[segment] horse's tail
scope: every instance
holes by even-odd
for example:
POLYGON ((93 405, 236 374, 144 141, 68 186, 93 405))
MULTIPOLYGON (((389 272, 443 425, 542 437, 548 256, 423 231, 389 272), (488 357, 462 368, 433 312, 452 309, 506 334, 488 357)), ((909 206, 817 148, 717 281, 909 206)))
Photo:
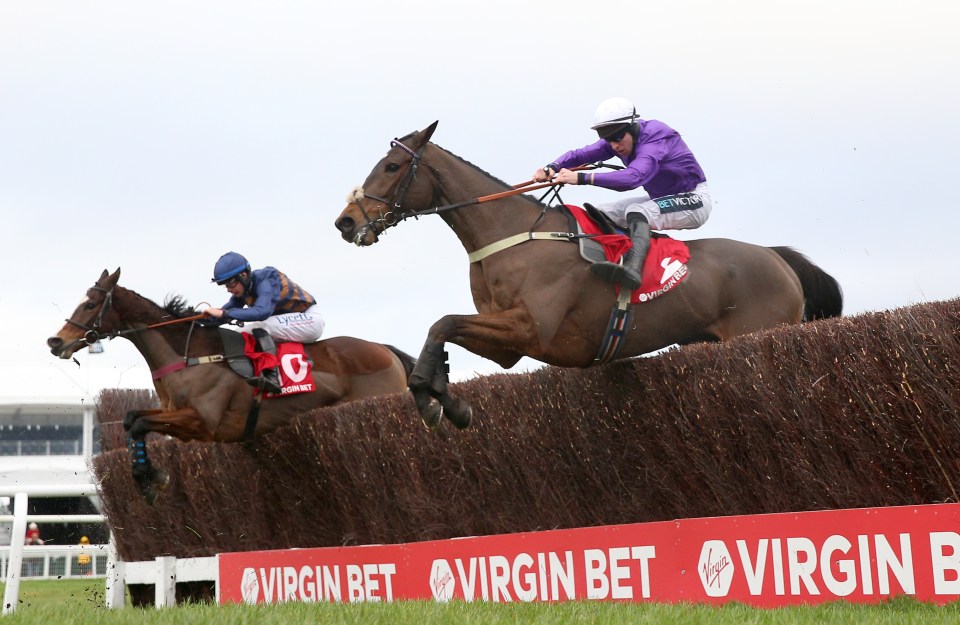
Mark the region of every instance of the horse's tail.
POLYGON ((799 278, 802 288, 805 302, 803 320, 808 321, 837 317, 842 314, 843 298, 841 287, 834 277, 828 274, 802 254, 789 247, 772 247, 771 249, 779 255, 791 268, 799 278))
POLYGON ((399 349, 389 344, 384 345, 395 354, 401 362, 406 373, 407 378, 409 378, 417 362, 415 358, 399 349))

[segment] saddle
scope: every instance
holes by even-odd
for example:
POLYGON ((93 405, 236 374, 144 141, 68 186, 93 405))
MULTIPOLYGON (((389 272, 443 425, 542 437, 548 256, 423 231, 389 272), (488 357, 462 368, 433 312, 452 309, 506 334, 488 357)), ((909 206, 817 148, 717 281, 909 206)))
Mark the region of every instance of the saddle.
POLYGON ((242 333, 220 327, 218 329, 223 346, 223 354, 224 358, 232 370, 239 375, 247 379, 255 377, 255 370, 252 359, 246 355, 246 343, 242 333))
MULTIPOLYGON (((631 292, 622 291, 616 284, 617 301, 612 308, 606 331, 594 363, 599 364, 617 358, 625 333, 632 325, 632 309, 629 305, 649 301, 671 290, 687 276, 686 262, 689 258, 689 250, 686 244, 659 233, 651 233, 650 249, 644 261, 640 288, 631 292)), ((582 208, 570 205, 565 205, 571 232, 575 232, 581 257, 591 263, 610 261, 617 262, 630 248, 630 238, 605 215, 588 203, 582 208)))
MULTIPOLYGON (((670 291, 687 276, 686 263, 690 256, 687 244, 662 233, 652 232, 650 248, 643 266, 643 280, 640 287, 631 294, 630 303, 639 303, 649 301, 670 291)), ((589 263, 608 261, 617 262, 622 254, 629 249, 629 237, 604 214, 588 203, 582 208, 571 205, 562 205, 567 213, 571 231, 576 233, 581 257, 589 263)))
MULTIPOLYGON (((602 241, 595 236, 585 233, 580 222, 572 211, 577 209, 568 205, 564 205, 570 229, 578 235, 579 249, 581 257, 590 263, 603 262, 608 261, 602 241)), ((619 227, 604 213, 589 203, 585 203, 582 210, 596 227, 599 235, 617 235, 628 236, 625 229, 619 227)), ((651 232, 651 243, 655 239, 671 237, 658 232, 651 232)))
MULTIPOLYGON (((257 354, 253 346, 256 340, 249 335, 223 328, 217 328, 223 345, 223 358, 232 370, 253 385, 257 387, 263 365, 262 354, 257 354), (251 357, 251 353, 258 357, 251 357)), ((284 395, 314 391, 315 387, 309 375, 314 363, 300 343, 286 342, 277 342, 277 355, 271 358, 278 363, 287 361, 292 364, 279 364, 278 369, 284 395)), ((280 395, 266 394, 271 397, 280 395)))

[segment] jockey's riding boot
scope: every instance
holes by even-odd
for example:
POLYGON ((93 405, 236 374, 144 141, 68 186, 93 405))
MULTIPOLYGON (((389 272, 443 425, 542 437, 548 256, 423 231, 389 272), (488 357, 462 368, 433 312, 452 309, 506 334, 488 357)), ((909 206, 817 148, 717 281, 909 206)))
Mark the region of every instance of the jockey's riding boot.
POLYGON ((595 263, 589 267, 593 273, 609 282, 616 283, 632 291, 640 287, 642 275, 642 267, 650 246, 650 228, 645 216, 639 213, 628 213, 627 218, 629 235, 632 242, 632 246, 623 257, 620 263, 608 262, 595 263))
MULTIPOLYGON (((279 377, 278 367, 261 369, 259 378, 256 385, 265 392, 273 394, 280 394, 282 390, 279 377)), ((256 328, 251 331, 257 342, 258 351, 276 356, 277 352, 275 343, 273 339, 265 329, 260 328, 256 328)))

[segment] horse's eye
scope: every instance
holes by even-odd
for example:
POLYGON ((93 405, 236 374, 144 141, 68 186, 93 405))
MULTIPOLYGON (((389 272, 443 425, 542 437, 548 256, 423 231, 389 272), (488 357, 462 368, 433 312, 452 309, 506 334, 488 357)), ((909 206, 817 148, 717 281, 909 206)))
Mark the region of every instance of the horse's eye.
POLYGON ((389 163, 386 167, 387 172, 391 172, 392 173, 397 171, 401 168, 398 164, 394 163, 389 163))
POLYGON ((97 304, 93 302, 87 302, 84 306, 85 311, 86 310, 91 310, 95 308, 97 304))

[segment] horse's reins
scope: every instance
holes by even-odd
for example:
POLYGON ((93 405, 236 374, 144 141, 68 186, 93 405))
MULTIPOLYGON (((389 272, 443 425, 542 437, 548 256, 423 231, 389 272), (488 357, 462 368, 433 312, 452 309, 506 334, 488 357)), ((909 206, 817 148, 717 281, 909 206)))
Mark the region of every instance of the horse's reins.
MULTIPOLYGON (((421 215, 437 214, 475 204, 479 204, 549 187, 559 187, 564 183, 546 182, 537 184, 530 180, 512 186, 510 190, 487 195, 457 203, 433 207, 426 210, 407 213, 402 212, 402 202, 415 176, 422 159, 422 154, 427 144, 424 144, 415 152, 396 138, 390 142, 390 148, 399 147, 412 157, 411 164, 404 176, 399 182, 391 200, 361 191, 364 198, 370 199, 394 209, 381 214, 377 219, 372 219, 360 201, 361 197, 352 198, 367 222, 355 235, 354 241, 358 246, 368 230, 373 228, 377 235, 410 217, 417 218, 421 215), (382 228, 376 233, 377 224, 382 228)), ((600 164, 588 164, 571 168, 571 171, 600 168, 600 164)))
MULTIPOLYGON (((361 245, 368 230, 372 229, 377 237, 387 229, 411 217, 418 218, 422 215, 436 214, 476 204, 497 200, 548 187, 554 188, 554 194, 563 183, 552 182, 536 183, 533 179, 514 185, 511 189, 452 204, 437 206, 422 211, 402 212, 402 202, 414 178, 427 142, 420 146, 416 152, 395 138, 390 144, 390 148, 399 147, 412 157, 411 165, 397 186, 392 201, 357 190, 363 197, 374 200, 386 206, 392 205, 396 212, 389 211, 373 221, 361 202, 362 198, 358 196, 351 198, 368 222, 358 230, 353 240, 356 245, 361 245), (377 233, 378 223, 381 229, 377 233)), ((530 240, 573 241, 580 237, 589 236, 570 232, 542 232, 533 230, 544 215, 545 208, 529 230, 492 243, 470 253, 468 259, 470 263, 478 262, 493 254, 530 240)), ((592 163, 571 168, 571 172, 604 167, 616 168, 616 166, 599 163, 592 163)))
POLYGON ((83 324, 72 319, 66 319, 65 321, 84 330, 85 334, 80 341, 88 345, 98 342, 103 338, 112 339, 124 335, 177 323, 190 322, 205 318, 206 314, 201 314, 160 322, 137 328, 132 328, 101 334, 100 328, 103 317, 112 305, 113 289, 108 290, 98 286, 94 285, 92 289, 105 293, 104 301, 98 314, 90 326, 83 324))

